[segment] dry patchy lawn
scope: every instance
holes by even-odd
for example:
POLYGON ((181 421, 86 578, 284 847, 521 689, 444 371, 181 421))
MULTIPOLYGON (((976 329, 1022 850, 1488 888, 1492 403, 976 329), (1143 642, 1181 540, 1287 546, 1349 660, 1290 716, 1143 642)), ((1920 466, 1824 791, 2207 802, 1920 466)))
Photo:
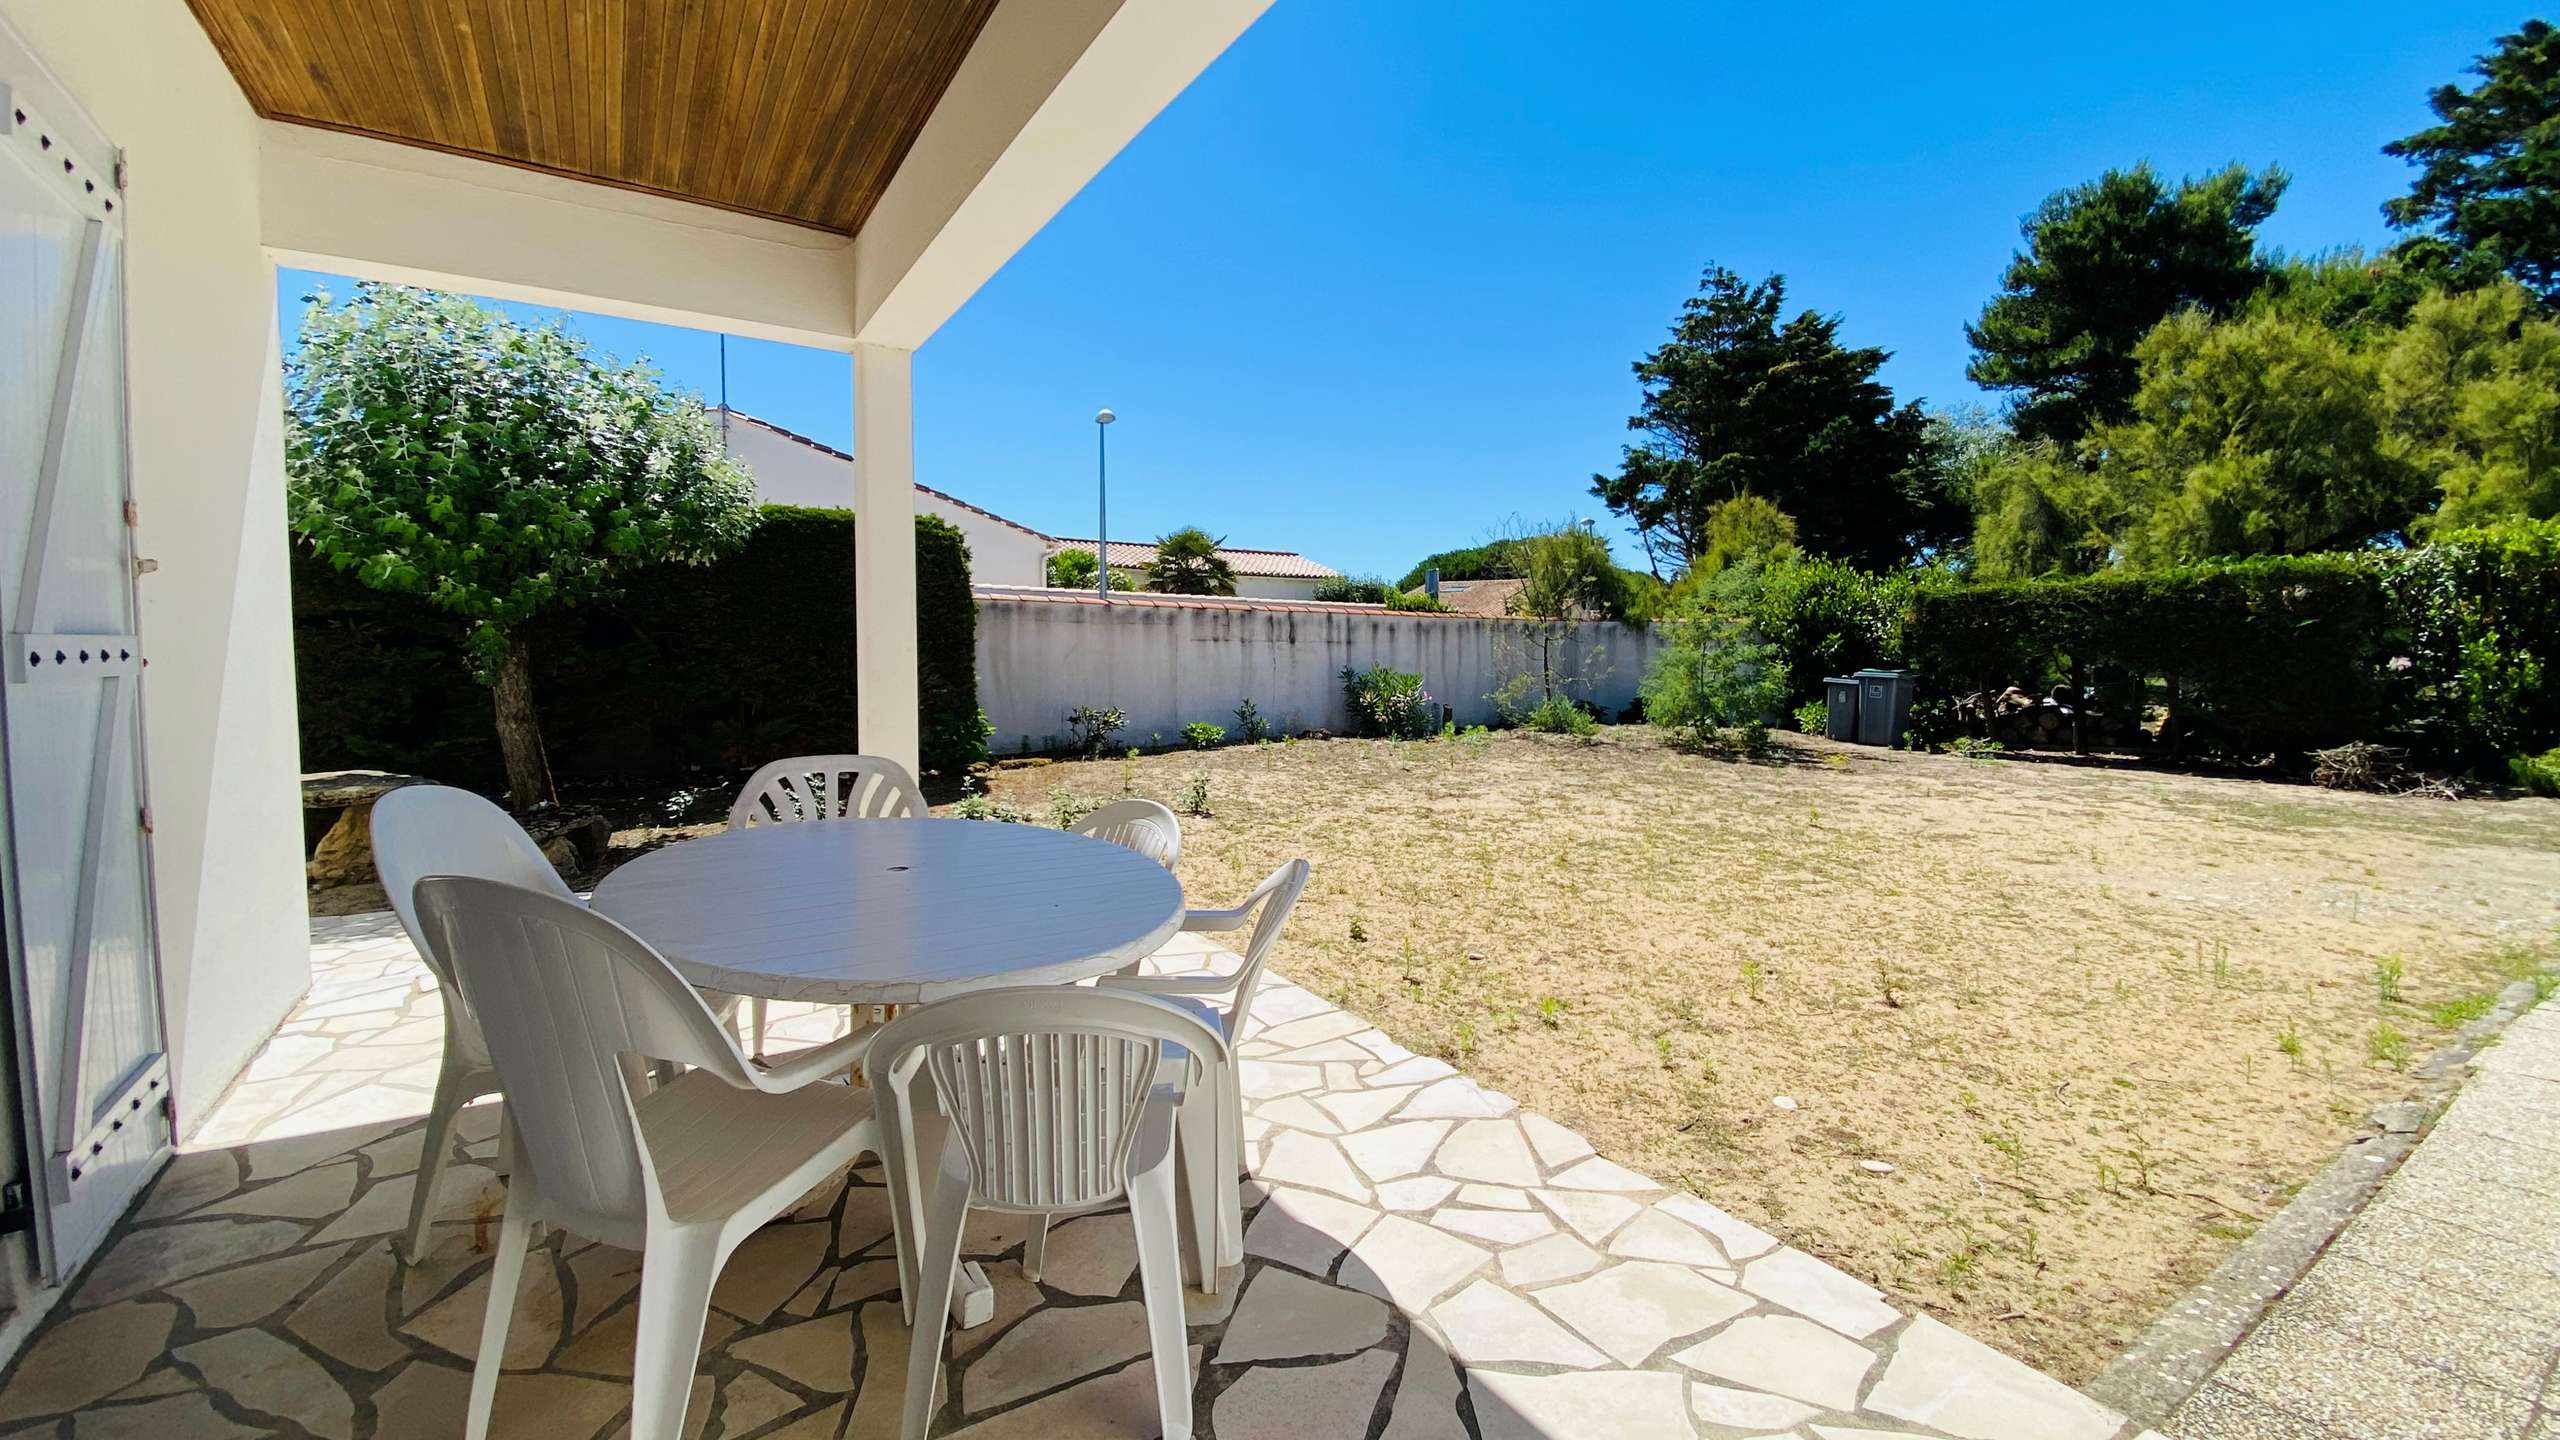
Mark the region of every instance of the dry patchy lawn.
POLYGON ((1315 876, 1275 962, 1288 975, 1585 1133, 1617 1160, 1683 1185, 2067 1380, 2084 1381, 2339 1149, 2458 1021, 2442 1010, 2549 958, 2560 917, 2560 802, 2392 799, 2246 781, 1872 751, 1789 738, 1779 760, 1749 764, 1690 755, 1633 726, 1587 742, 1523 734, 1416 744, 1339 740, 1008 770, 993 779, 996 797, 1036 811, 1056 784, 1094 801, 1133 791, 1168 800, 1194 772, 1209 776, 1212 817, 1187 820, 1182 879, 1195 904, 1228 904, 1284 857, 1309 857, 1315 876), (2397 961, 2399 998, 2385 999, 2377 968, 2397 961))

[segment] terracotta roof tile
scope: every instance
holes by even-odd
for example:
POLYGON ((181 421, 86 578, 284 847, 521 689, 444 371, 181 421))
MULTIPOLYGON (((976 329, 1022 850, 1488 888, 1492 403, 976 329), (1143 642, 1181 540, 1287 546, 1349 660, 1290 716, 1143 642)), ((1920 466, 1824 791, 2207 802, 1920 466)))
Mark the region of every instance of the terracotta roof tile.
MULTIPOLYGON (((1274 578, 1334 578, 1340 573, 1296 552, 1223 546, 1217 552, 1238 574, 1274 578)), ((1113 541, 1109 547, 1110 564, 1120 568, 1143 569, 1156 559, 1157 547, 1154 541, 1113 541)), ((1052 542, 1052 553, 1077 549, 1091 551, 1094 540, 1059 537, 1052 542)))

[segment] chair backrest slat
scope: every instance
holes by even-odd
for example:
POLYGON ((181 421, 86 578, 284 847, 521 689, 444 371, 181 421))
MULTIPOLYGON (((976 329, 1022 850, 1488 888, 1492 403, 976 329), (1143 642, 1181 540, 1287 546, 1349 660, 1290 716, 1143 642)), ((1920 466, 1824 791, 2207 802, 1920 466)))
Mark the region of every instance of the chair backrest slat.
POLYGON ((1169 808, 1153 800, 1127 799, 1101 806, 1072 827, 1072 832, 1100 839, 1140 852, 1171 870, 1179 860, 1183 840, 1178 819, 1169 808))
POLYGON ((733 830, 754 826, 845 819, 918 818, 928 813, 919 785, 901 764, 884 757, 855 754, 793 756, 764 765, 749 779, 730 809, 728 825, 733 830))
POLYGON ((743 1054, 694 989, 645 943, 608 918, 572 900, 484 878, 433 875, 417 885, 420 920, 478 1015, 509 1106, 518 1166, 524 1166, 547 1219, 600 1239, 636 1247, 647 1217, 648 1158, 631 1103, 631 1060, 670 1060, 712 1071, 733 1085, 752 1086, 743 1054))
POLYGON ((1167 1042, 1203 1063, 1225 1051, 1224 1041, 1196 1015, 1154 997, 1097 989, 1031 987, 979 992, 910 1011, 883 1029, 870 1051, 869 1074, 884 1101, 906 1115, 916 1073, 930 1072, 955 1145, 969 1166, 975 1205, 1017 1212, 1075 1211, 1106 1203, 1124 1193, 1141 1112, 1157 1083, 1167 1042))

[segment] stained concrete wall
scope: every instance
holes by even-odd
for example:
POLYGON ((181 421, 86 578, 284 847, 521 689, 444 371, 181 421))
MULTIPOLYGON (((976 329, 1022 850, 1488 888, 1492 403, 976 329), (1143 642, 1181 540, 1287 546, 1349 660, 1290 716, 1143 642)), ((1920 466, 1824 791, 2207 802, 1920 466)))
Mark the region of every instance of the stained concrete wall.
MULTIPOLYGON (((1493 721, 1492 693, 1533 662, 1523 642, 1527 627, 1515 621, 1387 612, 1376 607, 1148 597, 1098 601, 981 590, 978 608, 978 665, 981 703, 995 729, 990 746, 1001 754, 1042 747, 1068 735, 1067 713, 1076 706, 1119 706, 1127 716, 1124 739, 1141 745, 1156 733, 1173 743, 1186 723, 1204 719, 1233 728, 1236 705, 1250 697, 1277 734, 1312 729, 1349 733, 1340 672, 1380 664, 1420 675, 1435 701, 1454 708, 1460 726, 1493 721)), ((1569 692, 1614 711, 1628 705, 1663 636, 1610 622, 1573 625, 1556 661, 1559 672, 1579 678, 1569 692)))

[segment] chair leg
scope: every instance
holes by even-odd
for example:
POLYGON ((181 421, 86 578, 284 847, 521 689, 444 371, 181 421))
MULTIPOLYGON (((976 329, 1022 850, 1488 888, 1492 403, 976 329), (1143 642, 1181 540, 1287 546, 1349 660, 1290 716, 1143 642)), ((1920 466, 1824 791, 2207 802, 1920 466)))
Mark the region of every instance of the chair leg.
POLYGON ((918 1254, 921 1282, 913 1313, 908 1369, 901 1425, 901 1440, 925 1440, 937 1402, 950 1307, 970 1194, 968 1176, 947 1168, 939 1170, 918 1254))
POLYGON ((681 1433, 698 1360, 710 1295, 721 1259, 712 1231, 673 1231, 649 1236, 644 1247, 633 1361, 634 1383, 629 1440, 675 1440, 681 1433))
POLYGON ((1217 1216, 1224 1242, 1222 1256, 1227 1263, 1242 1263, 1243 1253, 1240 1177, 1245 1174, 1242 1099, 1237 1066, 1231 1065, 1217 1069, 1223 1122, 1219 1127, 1220 1162, 1218 1168, 1217 1216))
POLYGON ((401 1238, 401 1255, 412 1266, 424 1259, 432 1202, 438 1180, 447 1163, 460 1110, 474 1097, 464 1093, 468 1072, 449 1061, 440 1071, 434 1095, 431 1100, 419 1162, 413 1181, 413 1195, 408 1224, 401 1238))
POLYGON ((1188 1367, 1173 1184, 1174 1159, 1169 1149, 1163 1161, 1147 1171, 1131 1173, 1129 1191, 1164 1440, 1188 1440, 1192 1433, 1192 1386, 1188 1367))
POLYGON ((1204 1074, 1187 1090, 1176 1113, 1177 1171, 1186 1200, 1184 1229, 1191 1239, 1190 1251, 1198 1288, 1207 1294, 1216 1295, 1222 1267, 1228 1261, 1223 1240, 1225 1228, 1218 1215, 1220 1159, 1224 1152, 1221 1132, 1224 1122, 1222 1103, 1214 1080, 1204 1074))
POLYGON ((1027 1279, 1037 1283, 1045 1266, 1045 1246, 1048 1233, 1049 1217, 1045 1212, 1029 1216, 1022 1269, 1027 1279))
POLYGON ((763 1060, 765 1055, 769 1014, 769 1002, 766 997, 750 997, 749 1006, 751 1027, 751 1044, 749 1053, 752 1059, 763 1060))
POLYGON ((528 1208, 510 1204, 500 1223, 480 1342, 475 1359, 467 1412, 466 1440, 486 1440, 494 1397, 533 1225, 528 1208))

